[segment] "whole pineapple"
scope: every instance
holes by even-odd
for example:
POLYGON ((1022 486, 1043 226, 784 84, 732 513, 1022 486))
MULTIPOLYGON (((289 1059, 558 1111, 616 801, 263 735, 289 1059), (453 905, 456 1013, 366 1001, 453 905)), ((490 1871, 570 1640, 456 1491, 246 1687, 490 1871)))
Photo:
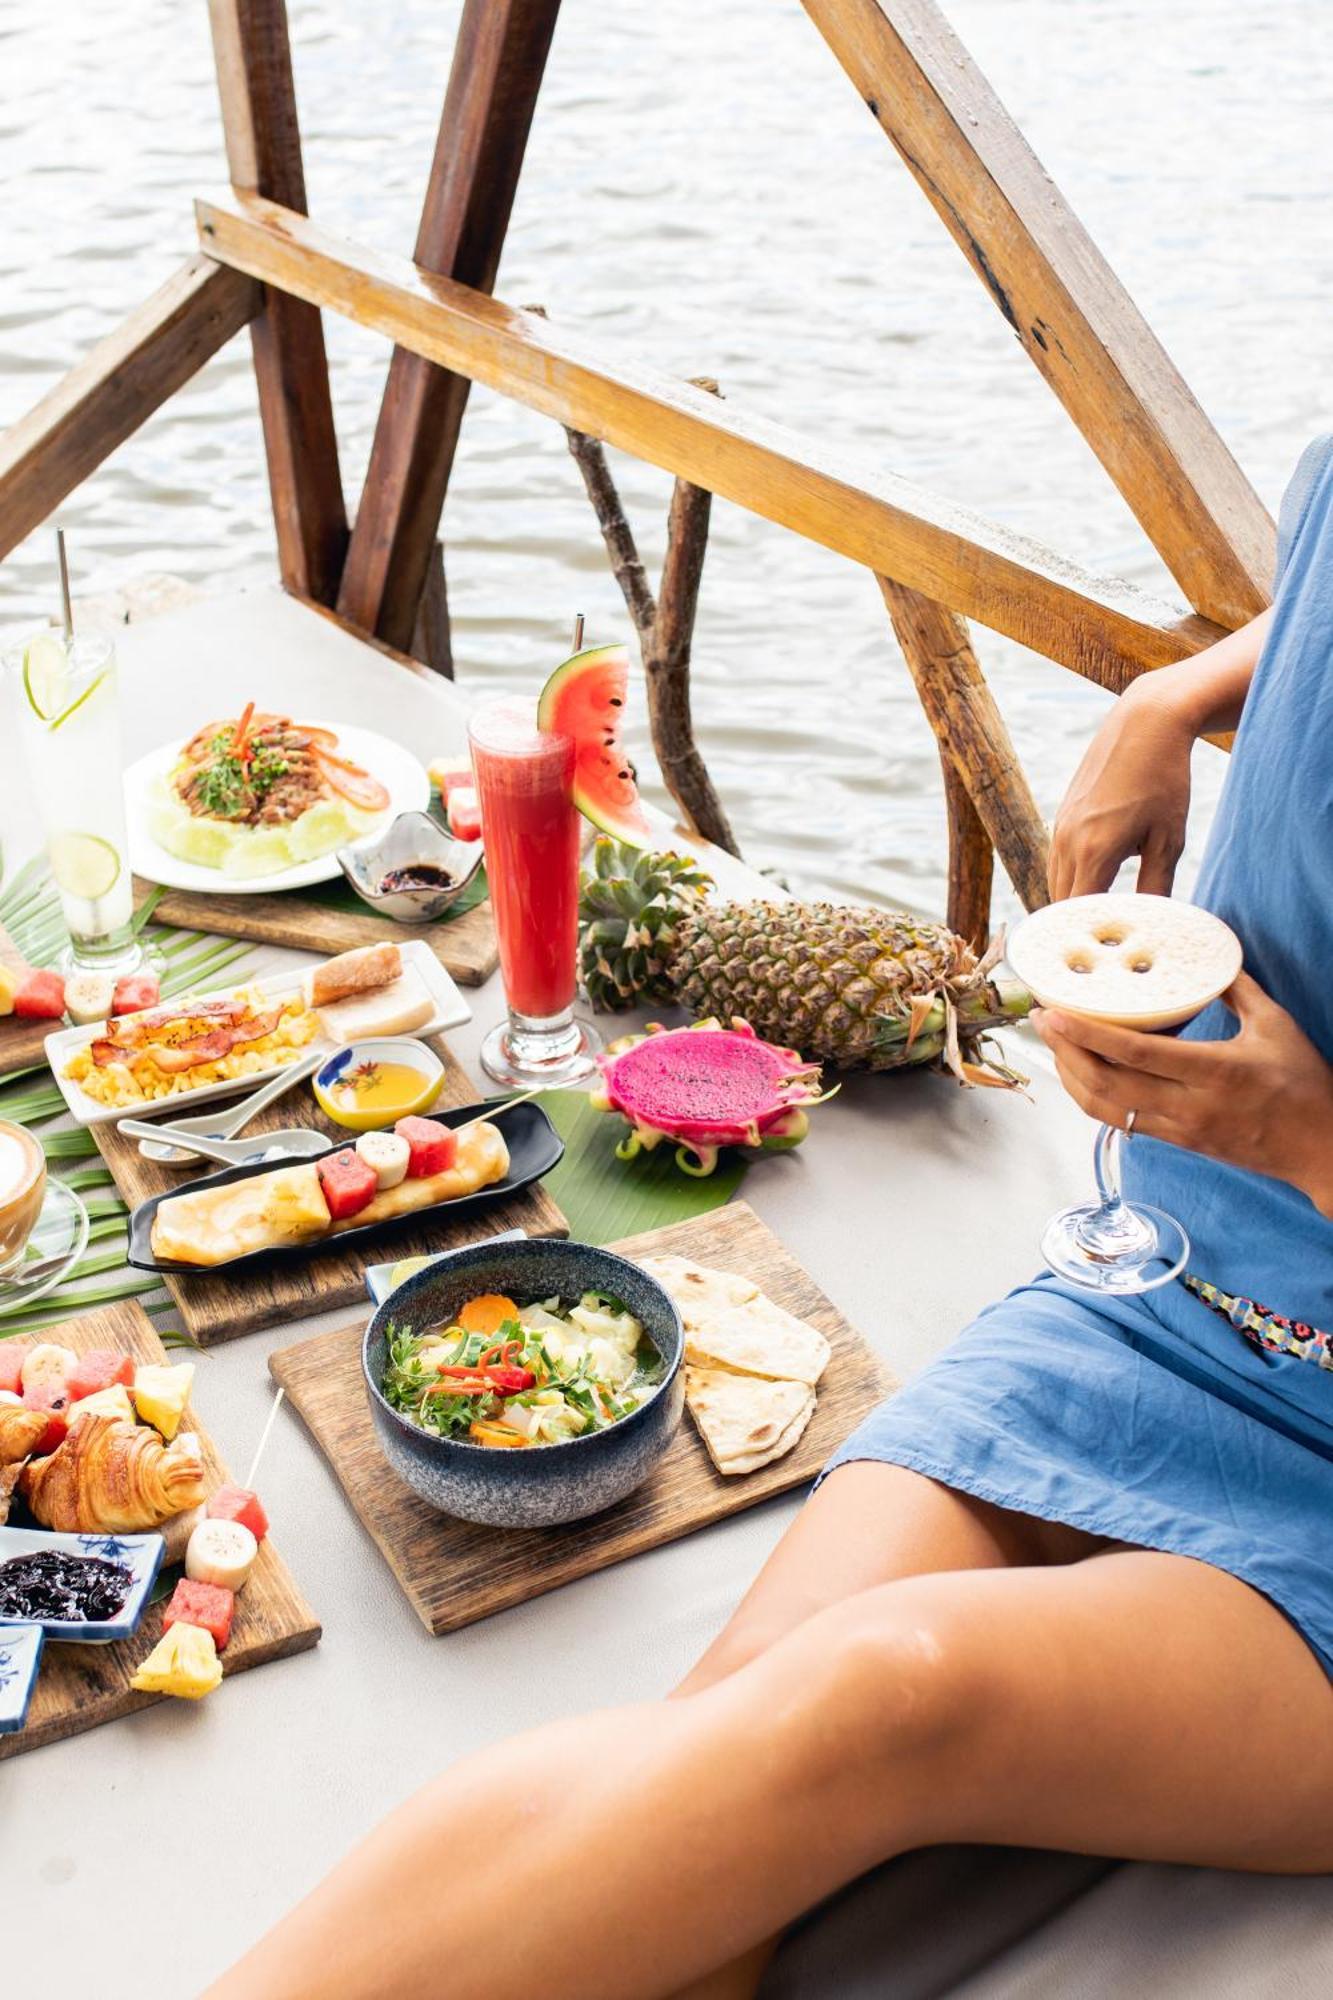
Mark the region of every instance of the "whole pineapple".
POLYGON ((1027 1013, 1031 996, 1018 989, 1003 992, 988 978, 1001 942, 980 962, 968 944, 943 925, 872 907, 790 901, 731 904, 709 901, 712 880, 690 857, 633 850, 600 836, 582 881, 580 955, 583 984, 594 1007, 617 1010, 643 1002, 677 1002, 695 1016, 742 1017, 762 1036, 836 1068, 881 1070, 932 1062, 943 1063, 963 1082, 1013 1087, 1026 1081, 986 1051, 987 1030, 1027 1013))

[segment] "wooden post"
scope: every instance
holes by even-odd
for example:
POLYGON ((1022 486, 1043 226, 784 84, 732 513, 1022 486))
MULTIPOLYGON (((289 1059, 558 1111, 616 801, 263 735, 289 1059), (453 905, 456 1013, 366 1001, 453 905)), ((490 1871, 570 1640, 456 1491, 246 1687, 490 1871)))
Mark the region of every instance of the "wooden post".
MULTIPOLYGON (((268 289, 252 328, 253 350, 282 580, 288 590, 318 602, 333 604, 348 539, 321 318, 317 308, 279 289, 268 289)), ((284 0, 209 0, 229 173, 236 189, 260 193, 304 215, 306 195, 284 0)))
POLYGON ((1196 611, 1230 629, 1250 619, 1267 605, 1275 555, 1274 527, 1258 497, 1123 287, 1044 170, 933 0, 803 0, 807 11, 977 273, 1029 356, 1099 458, 1196 611))
MULTIPOLYGON (((1047 874, 1048 835, 1006 728, 976 659, 965 624, 954 611, 882 575, 878 580, 909 670, 942 751, 951 763, 1027 910, 1048 903, 1047 874)), ((958 872, 977 880, 975 833, 962 823, 951 834, 951 854, 959 852, 958 872), (963 855, 970 852, 973 858, 964 866, 963 855)), ((959 811, 951 799, 951 821, 959 811)))
MULTIPOLYGON (((494 282, 560 0, 465 0, 414 258, 416 265, 489 293, 494 282)), ((340 613, 400 649, 409 647, 426 581, 470 384, 466 377, 449 373, 399 348, 392 357, 370 459, 338 598, 340 613)))
POLYGON ((409 652, 413 657, 451 681, 455 676, 443 545, 437 540, 433 547, 424 588, 420 599, 409 652))
POLYGON ((989 942, 994 862, 994 847, 969 793, 946 748, 938 746, 944 784, 948 834, 947 921, 951 929, 971 943, 979 956, 983 955, 989 942))
MULTIPOLYGON (((678 476, 670 504, 667 546, 659 593, 655 599, 601 442, 567 426, 566 435, 594 509, 615 576, 638 636, 644 666, 652 742, 664 781, 687 826, 699 837, 739 856, 739 846, 695 740, 690 695, 692 639, 711 511, 711 493, 678 476)), ((718 395, 717 383, 702 377, 694 385, 718 395)))

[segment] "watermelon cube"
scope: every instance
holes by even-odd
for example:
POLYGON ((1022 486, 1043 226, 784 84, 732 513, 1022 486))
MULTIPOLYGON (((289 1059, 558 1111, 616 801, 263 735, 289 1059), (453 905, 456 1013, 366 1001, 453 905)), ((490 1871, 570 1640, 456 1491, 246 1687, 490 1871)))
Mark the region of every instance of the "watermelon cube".
POLYGON ((447 804, 455 791, 461 787, 471 787, 475 783, 470 759, 466 757, 438 759, 428 766, 428 776, 447 804))
POLYGON ((18 1018, 59 1020, 65 1013, 65 991, 63 977, 54 971, 35 970, 29 972, 20 983, 14 995, 13 1013, 18 1018))
POLYGON ((408 1116, 397 1121, 393 1130, 409 1145, 408 1178, 428 1177, 448 1171, 456 1161, 459 1141, 455 1131, 437 1120, 418 1116, 408 1116))
POLYGON ((235 1592, 229 1588, 182 1578, 177 1584, 163 1614, 163 1632, 178 1621, 198 1627, 210 1633, 219 1653, 228 1644, 235 1607, 235 1592))
POLYGON ((268 1532, 269 1524, 267 1515, 256 1492, 227 1481, 214 1494, 208 1503, 206 1511, 209 1518, 235 1521, 249 1529, 257 1541, 262 1541, 268 1532))
POLYGON ((316 1161, 322 1191, 332 1219, 336 1222, 353 1216, 368 1206, 378 1191, 378 1178, 374 1170, 352 1149, 348 1147, 322 1157, 316 1161))
POLYGON ((449 828, 455 839, 465 842, 477 841, 481 836, 482 828, 478 794, 474 785, 458 785, 449 793, 447 801, 447 820, 449 828))
POLYGON ((73 1402, 119 1383, 131 1387, 134 1380, 135 1365, 132 1357, 118 1350, 94 1347, 80 1355, 66 1382, 69 1399, 73 1402))
POLYGON ((0 1342, 0 1390, 20 1394, 22 1364, 33 1343, 11 1337, 0 1342))
POLYGON ((148 969, 123 976, 115 985, 111 1010, 113 1016, 142 1011, 157 1006, 160 999, 160 982, 157 974, 148 969))
POLYGON ((45 1456, 55 1451, 64 1440, 69 1428, 68 1394, 64 1386, 43 1382, 34 1384, 23 1392, 23 1403, 27 1408, 45 1411, 48 1417, 47 1428, 31 1447, 32 1456, 45 1456))

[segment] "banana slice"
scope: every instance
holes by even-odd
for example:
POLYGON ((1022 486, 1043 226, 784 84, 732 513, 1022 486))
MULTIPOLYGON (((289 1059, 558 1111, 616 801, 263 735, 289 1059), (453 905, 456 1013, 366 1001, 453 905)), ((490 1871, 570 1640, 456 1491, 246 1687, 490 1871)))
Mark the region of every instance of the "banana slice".
POLYGON ((364 1162, 376 1175, 378 1190, 382 1192, 398 1185, 406 1178, 410 1157, 408 1141, 393 1131, 369 1131, 357 1138, 355 1150, 364 1162))
POLYGON ((81 1025, 104 1022, 110 1017, 116 982, 114 974, 97 972, 77 973, 65 981, 66 1012, 73 1023, 81 1025))
POLYGON ((186 1576, 193 1580, 239 1591, 246 1582, 258 1554, 258 1543, 251 1531, 239 1522, 206 1517, 194 1530, 186 1547, 185 1558, 186 1576))

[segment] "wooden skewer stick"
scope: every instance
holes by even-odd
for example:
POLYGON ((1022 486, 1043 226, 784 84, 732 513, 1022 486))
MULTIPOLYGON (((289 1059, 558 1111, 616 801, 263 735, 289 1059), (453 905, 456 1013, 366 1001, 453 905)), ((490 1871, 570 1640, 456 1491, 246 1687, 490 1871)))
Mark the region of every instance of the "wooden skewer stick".
POLYGON ((73 642, 73 621, 70 582, 64 529, 57 528, 56 537, 63 633, 67 647, 73 642))
POLYGON ((490 1122, 517 1105, 527 1102, 551 1089, 562 1087, 558 1085, 540 1084, 509 1098, 498 1104, 489 1105, 461 1126, 453 1128, 460 1137, 483 1122, 490 1122))
POLYGON ((274 1398, 250 1465, 244 1484, 247 1489, 253 1489, 255 1477, 275 1420, 285 1396, 285 1388, 280 1386, 274 1398))

